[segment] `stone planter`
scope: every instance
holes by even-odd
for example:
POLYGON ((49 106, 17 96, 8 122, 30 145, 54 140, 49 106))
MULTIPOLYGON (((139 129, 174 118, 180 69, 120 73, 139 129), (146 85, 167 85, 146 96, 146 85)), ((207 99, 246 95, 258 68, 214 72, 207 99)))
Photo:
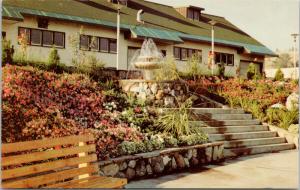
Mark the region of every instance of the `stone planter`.
POLYGON ((151 152, 119 157, 105 161, 99 161, 100 169, 99 173, 103 176, 120 177, 124 178, 125 176, 128 180, 132 180, 142 178, 149 178, 169 174, 177 171, 184 170, 192 169, 213 163, 220 162, 224 160, 223 151, 224 149, 223 142, 217 142, 213 143, 209 143, 201 145, 188 146, 184 147, 169 148, 162 150, 155 151, 151 152))

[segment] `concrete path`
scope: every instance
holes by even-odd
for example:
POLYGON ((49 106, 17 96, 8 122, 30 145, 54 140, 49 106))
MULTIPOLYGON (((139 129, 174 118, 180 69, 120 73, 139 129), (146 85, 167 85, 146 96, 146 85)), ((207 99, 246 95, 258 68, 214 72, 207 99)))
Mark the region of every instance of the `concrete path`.
POLYGON ((211 165, 206 167, 201 170, 185 173, 180 173, 157 178, 130 182, 125 188, 298 188, 298 180, 299 176, 298 169, 298 151, 293 150, 291 151, 286 151, 278 153, 263 154, 244 157, 232 160, 228 160, 220 165, 211 165))

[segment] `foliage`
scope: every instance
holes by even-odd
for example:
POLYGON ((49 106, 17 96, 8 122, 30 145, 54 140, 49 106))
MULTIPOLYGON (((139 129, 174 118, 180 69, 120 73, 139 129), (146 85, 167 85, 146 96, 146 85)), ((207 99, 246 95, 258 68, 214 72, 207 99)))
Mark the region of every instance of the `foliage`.
POLYGON ((274 80, 277 81, 283 81, 284 79, 284 73, 280 70, 282 69, 278 69, 275 74, 274 80))
POLYGON ((4 40, 6 39, 2 40, 2 64, 4 65, 8 63, 9 64, 13 63, 12 62, 13 54, 14 54, 14 50, 12 46, 11 47, 11 42, 8 40, 4 40))
POLYGON ((53 71, 59 73, 63 73, 61 72, 65 71, 65 65, 61 63, 60 62, 60 57, 56 48, 52 48, 52 49, 49 55, 48 60, 47 70, 53 71))
POLYGON ((179 109, 169 109, 164 112, 157 120, 155 124, 156 125, 158 130, 161 130, 166 133, 170 133, 174 135, 176 137, 178 137, 182 135, 186 135, 190 134, 189 119, 189 115, 188 110, 192 105, 192 100, 188 99, 181 105, 180 105, 179 109))
POLYGON ((125 140, 130 141, 138 141, 143 139, 143 134, 135 128, 129 127, 127 123, 118 121, 118 111, 111 112, 102 105, 111 98, 103 96, 102 91, 103 88, 83 75, 77 74, 58 74, 43 71, 30 67, 7 66, 3 67, 2 116, 2 142, 12 142, 23 141, 48 137, 54 137, 85 133, 85 132, 92 133, 96 136, 96 140, 97 151, 99 158, 103 158, 112 157, 117 155, 116 146, 125 140))
POLYGON ((275 108, 269 108, 267 111, 267 113, 266 118, 267 116, 267 120, 270 124, 274 124, 277 125, 282 128, 287 129, 288 129, 291 124, 299 123, 298 122, 298 117, 299 113, 298 108, 296 109, 291 110, 275 108))
POLYGON ((223 62, 219 64, 219 75, 222 77, 226 76, 225 75, 225 64, 223 62))
POLYGON ((258 79, 259 77, 259 70, 258 72, 257 68, 254 63, 250 63, 247 70, 247 79, 251 80, 254 79, 258 79))
POLYGON ((200 75, 201 77, 201 73, 200 64, 201 60, 199 56, 195 55, 193 55, 189 60, 188 58, 187 65, 187 71, 186 75, 190 77, 194 77, 193 78, 195 81, 200 75))
MULTIPOLYGON (((72 49, 73 53, 72 64, 76 67, 76 71, 79 73, 90 75, 92 77, 96 77, 98 72, 105 66, 105 63, 100 60, 97 59, 93 54, 89 54, 84 51, 80 49, 80 36, 84 34, 84 29, 82 26, 78 32, 68 36, 72 49)), ((93 43, 90 43, 89 47, 93 47, 93 43)))
MULTIPOLYGON (((279 103, 285 104, 287 97, 293 92, 298 90, 298 85, 292 82, 288 83, 284 83, 270 80, 258 80, 250 81, 252 80, 235 79, 223 80, 218 83, 212 79, 202 78, 201 80, 191 83, 193 88, 191 89, 201 89, 199 88, 209 89, 211 93, 215 94, 224 98, 229 105, 234 108, 237 107, 241 107, 245 110, 253 114, 257 118, 263 121, 271 120, 272 124, 272 117, 267 109, 274 104, 279 103)), ((275 117, 280 114, 275 113, 275 117)), ((279 125, 279 121, 275 123, 279 125)), ((283 117, 281 120, 285 120, 283 117)))
POLYGON ((208 136, 205 134, 204 133, 200 134, 196 133, 198 134, 184 135, 180 136, 179 139, 179 145, 184 146, 189 146, 198 144, 202 144, 208 142, 208 136))
POLYGON ((179 79, 179 72, 178 72, 174 58, 168 57, 170 58, 166 58, 166 60, 161 64, 161 68, 154 71, 154 75, 155 79, 159 81, 170 80, 175 80, 179 79))
POLYGON ((287 53, 281 53, 278 58, 277 58, 272 62, 272 66, 276 68, 276 67, 279 68, 277 67, 282 68, 293 67, 292 57, 287 53))

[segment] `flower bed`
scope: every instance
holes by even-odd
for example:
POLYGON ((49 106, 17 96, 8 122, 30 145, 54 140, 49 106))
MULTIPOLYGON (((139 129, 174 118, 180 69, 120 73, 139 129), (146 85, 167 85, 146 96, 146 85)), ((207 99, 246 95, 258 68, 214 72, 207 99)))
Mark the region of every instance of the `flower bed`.
POLYGON ((121 92, 117 86, 112 82, 101 83, 93 81, 85 75, 79 74, 59 74, 43 71, 36 68, 28 67, 10 66, 8 65, 2 68, 3 72, 2 127, 2 142, 5 143, 57 137, 87 133, 91 133, 95 135, 96 139, 96 146, 98 158, 102 160, 117 157, 122 155, 146 152, 162 149, 166 147, 170 147, 200 144, 207 142, 207 136, 201 132, 191 135, 185 135, 183 139, 175 138, 179 143, 174 143, 171 134, 166 133, 158 134, 164 131, 156 128, 155 121, 158 117, 157 111, 146 106, 144 102, 140 102, 135 98, 121 92))
MULTIPOLYGON (((284 82, 268 80, 253 80, 233 79, 233 78, 226 80, 215 77, 205 77, 197 81, 189 81, 190 86, 194 91, 199 93, 199 94, 203 93, 203 89, 209 90, 209 93, 222 97, 218 99, 224 98, 226 103, 231 107, 240 107, 247 111, 252 113, 256 117, 263 121, 269 121, 272 123, 270 116, 270 106, 278 103, 285 104, 287 97, 293 92, 298 91, 298 85, 292 82, 284 82)), ((288 113, 283 113, 285 111, 280 111, 285 115, 291 115, 288 113)))

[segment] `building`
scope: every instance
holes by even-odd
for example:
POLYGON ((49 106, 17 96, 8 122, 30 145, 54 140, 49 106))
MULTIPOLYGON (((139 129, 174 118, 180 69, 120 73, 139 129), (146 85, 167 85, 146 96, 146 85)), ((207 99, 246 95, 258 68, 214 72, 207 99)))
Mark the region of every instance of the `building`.
MULTIPOLYGON (((211 32, 212 26, 208 23, 212 20, 218 22, 215 26, 215 61, 225 63, 225 75, 234 76, 239 72, 241 76, 245 76, 248 65, 253 61, 262 72, 265 57, 276 56, 273 52, 224 18, 204 13, 204 8, 192 6, 176 8, 142 0, 122 0, 121 17, 120 51, 120 69, 133 69, 130 61, 136 50, 141 47, 144 38, 152 38, 163 53, 167 56, 174 56, 179 69, 184 69, 187 59, 196 53, 202 57, 202 69, 208 71, 209 56, 211 49, 211 32), (137 14, 139 10, 143 10, 142 18, 143 22, 137 22, 137 14)), ((117 34, 116 30, 117 14, 117 7, 116 0, 3 0, 2 13, 2 36, 11 41, 17 52, 19 48, 18 39, 19 34, 26 34, 28 41, 29 57, 33 58, 46 59, 52 46, 56 47, 63 63, 70 65, 73 53, 71 36, 80 33, 80 49, 94 55, 105 63, 107 67, 116 67, 116 58, 117 34)))

